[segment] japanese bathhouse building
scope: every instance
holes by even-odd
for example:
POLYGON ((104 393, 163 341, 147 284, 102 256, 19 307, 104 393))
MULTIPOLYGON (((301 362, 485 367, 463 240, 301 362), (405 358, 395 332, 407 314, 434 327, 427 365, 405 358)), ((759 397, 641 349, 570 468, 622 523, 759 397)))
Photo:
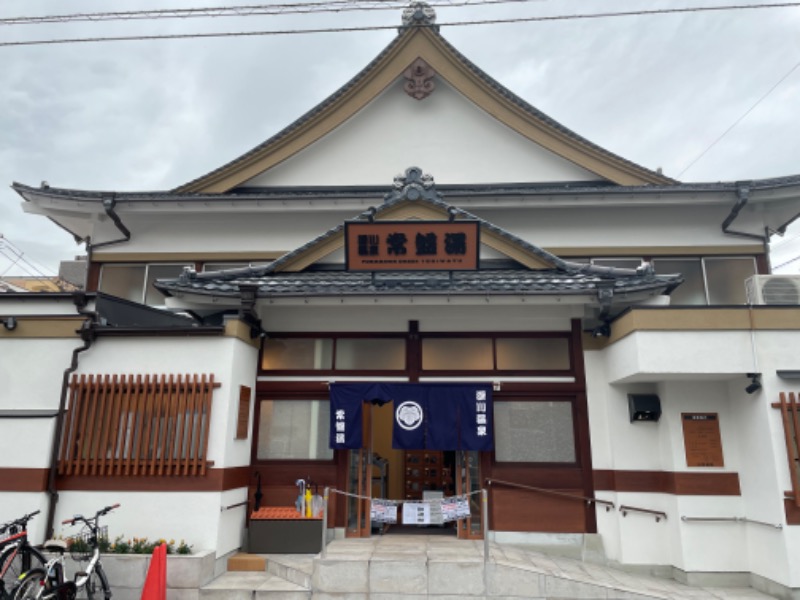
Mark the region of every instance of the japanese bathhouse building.
POLYGON ((214 549, 220 561, 243 545, 257 490, 261 506, 295 506, 299 478, 352 495, 331 494, 330 535, 374 536, 367 498, 423 503, 458 495, 469 499, 471 514, 444 532, 465 539, 484 535, 479 489, 488 489, 488 537, 498 542, 544 542, 570 534, 597 542, 610 564, 663 568, 684 580, 722 573, 785 595, 800 588, 800 497, 797 396, 800 371, 800 280, 770 273, 768 235, 783 231, 800 214, 800 176, 741 182, 681 183, 610 153, 551 119, 494 80, 449 44, 436 27, 430 7, 412 5, 392 42, 338 91, 274 136, 227 164, 172 191, 104 192, 13 184, 27 211, 43 215, 87 244, 89 267, 86 294, 3 294, 0 303, 0 516, 41 509, 40 535, 65 516, 120 501, 111 533, 184 539, 196 548, 214 549))

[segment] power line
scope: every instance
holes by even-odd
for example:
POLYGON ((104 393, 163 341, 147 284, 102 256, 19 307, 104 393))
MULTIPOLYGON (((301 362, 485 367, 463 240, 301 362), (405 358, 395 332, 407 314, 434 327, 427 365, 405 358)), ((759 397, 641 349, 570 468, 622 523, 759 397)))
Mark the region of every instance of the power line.
MULTIPOLYGON (((101 22, 117 20, 141 20, 260 16, 267 15, 386 10, 396 10, 408 7, 408 3, 403 0, 331 0, 323 2, 294 3, 267 5, 263 4, 226 7, 217 7, 108 12, 80 13, 31 17, 14 17, 0 18, 0 25, 28 25, 75 22, 101 22)), ((544 0, 464 0, 457 2, 428 2, 433 7, 457 7, 514 3, 540 2, 544 0)))
MULTIPOLYGON (((0 42, 0 47, 109 42, 118 41, 143 41, 173 39, 191 39, 237 37, 249 37, 273 35, 291 35, 325 33, 340 33, 397 29, 396 25, 384 26, 356 26, 350 27, 231 32, 170 34, 94 37, 86 38, 70 38, 8 42, 0 42)), ((580 14, 499 19, 487 19, 441 23, 429 27, 444 27, 542 22, 595 19, 619 17, 664 15, 671 14, 778 8, 800 7, 800 2, 785 2, 787 3, 732 5, 705 7, 694 7, 580 14)))
POLYGON ((710 144, 676 176, 679 178, 705 155, 746 117, 800 66, 800 62, 798 62, 787 72, 764 94, 740 116, 720 135, 710 144))
POLYGON ((0 254, 11 263, 7 269, 0 274, 2 276, 9 272, 15 266, 23 270, 29 275, 42 279, 48 279, 53 277, 44 273, 39 267, 40 266, 45 269, 48 269, 42 265, 37 266, 27 259, 24 252, 13 244, 8 238, 0 233, 0 254))
POLYGON ((783 263, 773 267, 773 271, 776 269, 782 268, 800 260, 800 255, 799 255, 783 263))

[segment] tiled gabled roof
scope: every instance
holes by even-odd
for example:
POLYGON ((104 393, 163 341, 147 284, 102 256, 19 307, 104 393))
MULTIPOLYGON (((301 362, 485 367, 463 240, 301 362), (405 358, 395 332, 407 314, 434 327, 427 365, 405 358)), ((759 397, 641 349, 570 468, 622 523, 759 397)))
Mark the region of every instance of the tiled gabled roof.
POLYGON ((650 270, 637 273, 631 270, 623 275, 620 270, 604 275, 588 271, 568 273, 557 269, 535 271, 519 269, 493 269, 473 271, 439 272, 418 271, 375 273, 336 271, 313 271, 282 273, 252 269, 245 271, 189 275, 170 280, 159 280, 155 286, 167 295, 186 294, 221 297, 240 297, 241 287, 256 288, 258 298, 438 295, 459 296, 492 295, 596 295, 601 288, 611 288, 615 296, 647 292, 658 293, 669 291, 683 281, 680 275, 656 275, 650 270))
POLYGON ((534 294, 538 295, 595 294, 600 288, 613 289, 614 293, 653 292, 670 291, 683 281, 680 275, 656 275, 650 267, 632 270, 566 261, 466 211, 443 201, 430 176, 425 176, 418 167, 410 167, 404 177, 396 177, 393 191, 386 195, 383 204, 357 215, 356 221, 370 221, 400 204, 418 204, 437 208, 451 219, 477 221, 484 232, 490 232, 552 267, 548 269, 490 269, 467 272, 398 272, 377 274, 340 271, 316 271, 286 272, 284 268, 343 233, 344 225, 338 225, 293 251, 267 265, 207 273, 197 273, 192 270, 185 271, 179 278, 155 281, 156 288, 168 295, 180 293, 237 297, 242 286, 256 289, 258 297, 280 297, 433 294, 470 295, 481 294, 534 294))

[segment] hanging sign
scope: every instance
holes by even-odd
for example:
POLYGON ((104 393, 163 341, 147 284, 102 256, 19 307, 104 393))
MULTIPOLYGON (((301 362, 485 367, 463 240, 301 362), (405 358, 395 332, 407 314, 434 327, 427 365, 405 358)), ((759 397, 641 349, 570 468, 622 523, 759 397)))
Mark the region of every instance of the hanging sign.
POLYGON ((384 523, 393 524, 397 523, 397 505, 394 501, 379 499, 372 499, 371 504, 371 521, 375 523, 384 523))
POLYGON ((431 514, 429 502, 405 502, 403 505, 403 509, 402 516, 404 525, 427 525, 431 524, 431 514))
POLYGON ((453 271, 458 270, 477 270, 479 253, 479 223, 475 221, 397 221, 363 222, 345 222, 345 248, 347 271, 431 270, 453 271))

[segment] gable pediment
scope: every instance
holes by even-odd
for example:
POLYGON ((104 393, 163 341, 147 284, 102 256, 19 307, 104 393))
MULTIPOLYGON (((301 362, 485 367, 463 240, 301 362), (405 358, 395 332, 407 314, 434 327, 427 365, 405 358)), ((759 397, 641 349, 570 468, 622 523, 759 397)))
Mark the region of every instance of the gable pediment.
MULTIPOLYGON (((478 217, 442 201, 441 196, 435 189, 432 178, 422 174, 422 170, 415 166, 406 170, 405 176, 395 178, 394 192, 388 193, 382 205, 368 210, 357 218, 363 221, 441 221, 458 220, 475 221, 479 223, 481 245, 530 269, 550 269, 558 266, 559 259, 537 246, 530 244, 478 217)), ((272 267, 273 272, 299 272, 345 248, 344 226, 338 226, 278 260, 272 267)))
MULTIPOLYGON (((274 137, 226 165, 177 189, 176 192, 224 193, 259 177, 305 151, 352 119, 394 85, 406 81, 404 73, 420 59, 444 82, 473 105, 522 139, 594 178, 624 185, 638 185, 650 183, 672 183, 670 179, 625 160, 600 148, 560 125, 513 94, 480 70, 454 49, 435 30, 424 27, 408 27, 374 60, 352 80, 331 96, 274 137)), ((384 132, 389 140, 392 132, 384 132)))

